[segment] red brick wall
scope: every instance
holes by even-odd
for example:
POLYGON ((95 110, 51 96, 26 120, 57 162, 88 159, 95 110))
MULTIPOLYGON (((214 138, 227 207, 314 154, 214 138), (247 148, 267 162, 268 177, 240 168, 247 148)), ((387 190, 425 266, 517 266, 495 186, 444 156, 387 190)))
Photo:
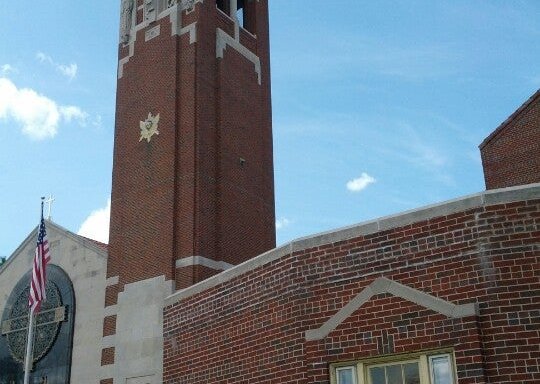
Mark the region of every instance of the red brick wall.
MULTIPOLYGON (((261 59, 261 84, 259 84, 254 64, 231 47, 226 48, 223 59, 218 60, 216 96, 217 100, 218 150, 218 197, 217 201, 218 213, 218 246, 221 259, 231 264, 237 264, 273 248, 275 243, 274 183, 273 178, 273 150, 271 122, 268 16, 267 0, 258 2, 244 2, 253 20, 255 38, 241 30, 241 42, 261 59)), ((234 30, 232 21, 218 12, 219 27, 228 26, 225 31, 234 30)))
MULTIPOLYGON (((176 108, 176 75, 178 46, 177 37, 171 37, 170 22, 161 20, 161 35, 145 43, 144 30, 139 32, 135 43, 134 54, 123 67, 123 76, 117 82, 116 121, 114 148, 109 251, 107 277, 120 276, 120 292, 124 284, 164 274, 168 279, 173 279, 173 249, 174 229, 173 225, 176 169, 175 164, 176 143, 178 139, 176 108), (148 144, 145 139, 139 143, 140 133, 139 122, 146 119, 149 112, 160 115, 159 136, 154 136, 148 144)), ((182 36, 181 41, 188 47, 188 37, 182 36)), ((121 48, 120 59, 124 55, 121 48)))
POLYGON ((491 135, 480 146, 486 186, 487 189, 494 189, 518 185, 540 182, 540 90, 534 96, 491 135))
POLYGON ((186 288, 192 285, 194 281, 201 281, 211 277, 222 271, 214 269, 201 265, 192 265, 176 268, 176 289, 178 290, 186 288))
MULTIPOLYGON (((218 12, 213 0, 195 4, 195 12, 183 13, 182 26, 196 22, 196 43, 190 43, 190 35, 172 36, 170 20, 166 17, 149 26, 161 25, 161 35, 145 43, 144 29, 138 32, 133 55, 123 66, 123 76, 118 81, 112 193, 108 277, 119 276, 119 292, 125 284, 165 274, 166 279, 185 280, 186 273, 176 278, 175 260, 196 255, 233 264, 246 260, 275 246, 274 204, 267 1, 248 2, 256 16, 257 39, 251 36, 251 46, 262 61, 262 82, 259 86, 254 64, 227 46, 224 59, 216 59, 216 27, 226 23, 233 34, 232 21, 218 12), (144 120, 149 112, 160 115, 159 136, 154 136, 149 143, 140 141, 139 121, 144 120), (239 166, 240 157, 246 160, 245 166, 239 166)), ((208 273, 194 273, 191 282, 182 282, 182 287, 195 283, 208 273)), ((120 46, 119 58, 127 57, 129 50, 120 46)))
POLYGON ((193 296, 180 292, 183 298, 164 310, 164 383, 329 383, 329 363, 404 352, 416 352, 439 348, 451 348, 455 352, 459 383, 539 383, 540 378, 540 197, 536 189, 535 200, 483 205, 401 226, 326 244, 319 239, 319 245, 306 248, 292 242, 293 253, 278 250, 283 256, 223 282, 216 275, 217 284, 201 291, 193 289, 193 296), (386 294, 374 296, 321 341, 305 341, 305 332, 319 327, 376 279, 381 276, 456 304, 479 303, 479 315, 453 319, 400 298, 386 294))

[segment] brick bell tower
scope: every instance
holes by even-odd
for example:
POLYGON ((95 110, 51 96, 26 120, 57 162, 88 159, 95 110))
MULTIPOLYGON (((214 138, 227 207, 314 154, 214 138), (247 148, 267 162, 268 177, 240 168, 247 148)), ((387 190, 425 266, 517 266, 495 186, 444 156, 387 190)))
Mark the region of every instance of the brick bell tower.
POLYGON ((121 0, 121 14, 110 232, 101 357, 100 384, 128 383, 132 384, 161 383, 163 365, 163 300, 175 291, 189 286, 275 247, 275 228, 270 88, 268 1, 262 0, 121 0))
POLYGON ((117 282, 117 290, 121 292, 124 285, 160 276, 173 281, 177 290, 191 285, 275 247, 275 227, 270 82, 268 4, 266 0, 125 0, 121 4, 121 16, 109 254, 107 277, 117 282))

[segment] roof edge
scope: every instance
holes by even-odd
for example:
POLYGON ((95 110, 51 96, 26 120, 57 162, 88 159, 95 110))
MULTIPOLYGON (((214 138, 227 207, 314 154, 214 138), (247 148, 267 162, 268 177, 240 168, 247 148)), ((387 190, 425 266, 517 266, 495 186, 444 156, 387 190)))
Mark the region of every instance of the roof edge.
MULTIPOLYGON (((45 219, 46 228, 53 228, 57 231, 63 233, 67 237, 81 244, 86 247, 91 249, 103 257, 107 257, 108 253, 91 239, 85 237, 74 233, 59 225, 49 220, 45 219)), ((38 228, 37 224, 30 232, 20 245, 15 249, 7 259, 5 263, 0 267, 0 275, 4 272, 14 259, 16 254, 20 254, 20 252, 23 248, 27 246, 29 242, 37 241, 36 239, 38 228)))
POLYGON ((539 89, 527 100, 516 110, 502 123, 492 132, 485 138, 479 146, 480 151, 492 140, 509 124, 513 121, 527 109, 536 99, 540 98, 540 89, 539 89))
POLYGON ((448 215, 479 207, 540 198, 540 183, 530 184, 486 191, 439 203, 430 205, 396 214, 382 217, 377 219, 297 239, 255 257, 194 285, 174 293, 165 299, 165 306, 171 305, 233 279, 259 267, 298 251, 347 240, 353 238, 399 227, 434 218, 448 215))

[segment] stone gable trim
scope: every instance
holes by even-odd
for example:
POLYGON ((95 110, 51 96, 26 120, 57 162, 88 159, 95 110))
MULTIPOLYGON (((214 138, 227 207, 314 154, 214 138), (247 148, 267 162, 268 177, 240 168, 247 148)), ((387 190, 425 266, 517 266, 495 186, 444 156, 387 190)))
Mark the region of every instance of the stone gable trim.
POLYGON ((365 288, 352 300, 329 319, 320 327, 316 329, 306 331, 305 336, 306 341, 322 340, 327 336, 364 304, 374 296, 387 293, 396 296, 437 312, 451 318, 459 318, 478 315, 478 308, 476 303, 457 305, 437 297, 399 283, 384 277, 380 277, 375 280, 365 288))
MULTIPOLYGON (((50 240, 51 236, 50 228, 60 233, 64 236, 78 243, 83 247, 91 250, 100 256, 107 258, 108 253, 104 249, 97 245, 94 241, 83 236, 78 235, 53 222, 49 220, 45 219, 46 231, 50 240)), ((0 269, 0 275, 3 273, 15 258, 16 256, 21 254, 22 250, 30 243, 36 243, 37 237, 38 226, 36 225, 21 244, 16 249, 7 259, 0 269)), ((54 261, 54 254, 51 255, 54 261)))
POLYGON ((487 191, 401 213, 380 218, 355 225, 298 239, 260 255, 199 283, 174 293, 165 299, 165 306, 171 305, 240 276, 247 272, 270 263, 294 252, 316 247, 378 232, 412 224, 418 222, 465 211, 470 209, 499 204, 536 199, 540 199, 540 183, 487 191))

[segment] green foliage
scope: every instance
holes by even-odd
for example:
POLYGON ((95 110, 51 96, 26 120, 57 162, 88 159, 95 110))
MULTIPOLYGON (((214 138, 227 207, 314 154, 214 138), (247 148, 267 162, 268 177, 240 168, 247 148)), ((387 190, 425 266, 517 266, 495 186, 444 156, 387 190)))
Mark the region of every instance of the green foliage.
POLYGON ((7 258, 5 257, 0 257, 0 266, 1 266, 6 262, 7 258))

